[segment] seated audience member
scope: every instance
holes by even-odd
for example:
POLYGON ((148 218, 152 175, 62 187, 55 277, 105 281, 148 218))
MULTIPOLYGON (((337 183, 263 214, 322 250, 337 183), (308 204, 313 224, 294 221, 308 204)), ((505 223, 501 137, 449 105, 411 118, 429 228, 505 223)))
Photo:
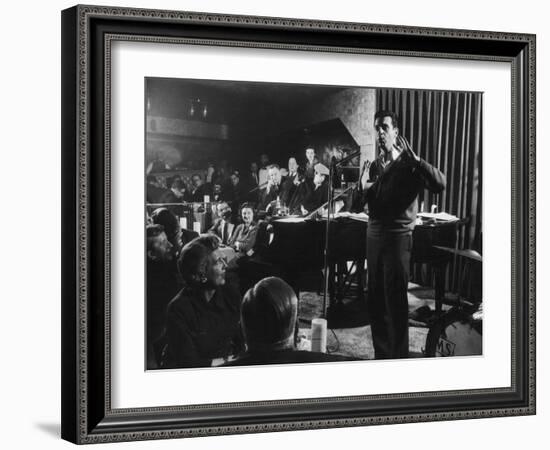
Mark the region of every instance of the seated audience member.
POLYGON ((230 182, 227 186, 223 194, 224 200, 228 202, 236 209, 243 202, 245 195, 243 185, 240 180, 240 175, 238 171, 234 171, 230 177, 230 182))
POLYGON ((151 224, 146 227, 147 245, 147 295, 146 300, 147 308, 147 368, 152 369, 158 367, 162 344, 161 340, 164 323, 164 316, 166 307, 183 286, 182 280, 177 272, 174 257, 173 247, 167 237, 163 226, 158 224, 151 224))
POLYGON ((187 200, 187 194, 183 182, 180 177, 176 176, 174 177, 167 178, 166 182, 168 189, 167 193, 163 198, 163 203, 167 203, 166 207, 173 213, 177 216, 182 216, 184 209, 181 203, 187 200))
POLYGON ((314 149, 312 147, 308 147, 305 152, 306 157, 305 170, 306 181, 311 184, 313 183, 313 179, 315 174, 315 167, 319 162, 314 149))
POLYGON ((213 234, 220 238, 221 244, 228 245, 232 240, 236 227, 232 219, 232 210, 227 202, 222 202, 217 205, 217 209, 218 217, 214 222, 212 226, 208 231, 208 233, 213 234))
POLYGON ((183 246, 188 242, 198 236, 196 232, 182 229, 176 216, 171 211, 166 208, 158 208, 150 215, 153 223, 162 225, 170 242, 172 245, 172 249, 174 256, 176 260, 183 246))
POLYGON ((286 178, 292 182, 294 182, 298 174, 298 171, 299 167, 295 158, 294 157, 290 157, 288 161, 288 177, 286 178))
POLYGON ((266 187, 260 191, 259 197, 258 210, 268 211, 273 205, 271 204, 278 199, 283 202, 287 195, 285 187, 282 183, 284 181, 281 176, 280 169, 277 164, 271 164, 268 169, 268 179, 266 187))
POLYGON ((221 162, 215 173, 213 178, 213 182, 220 185, 223 189, 227 185, 229 181, 229 177, 227 165, 227 161, 221 161, 221 162))
POLYGON ((149 175, 147 178, 146 201, 153 204, 167 203, 172 192, 168 189, 164 188, 157 178, 156 176, 149 175))
POLYGON ((246 189, 249 191, 253 189, 258 187, 259 183, 258 168, 258 164, 255 162, 251 162, 247 178, 245 179, 246 189))
POLYGON ((207 169, 206 176, 206 182, 207 184, 211 184, 214 180, 215 172, 216 172, 215 168, 213 164, 209 164, 207 169))
POLYGON ((221 202, 219 201, 225 200, 223 197, 221 184, 216 183, 213 185, 212 194, 210 200, 212 202, 221 202))
POLYGON ((225 365, 247 365, 293 363, 333 361, 344 361, 352 359, 342 356, 316 352, 296 350, 295 335, 297 319, 298 300, 294 291, 283 279, 275 277, 269 277, 260 281, 246 292, 242 302, 241 311, 241 326, 245 341, 246 351, 235 360, 225 365))
POLYGON ((174 195, 177 201, 183 202, 188 200, 188 193, 185 185, 183 181, 179 176, 174 176, 170 181, 170 187, 169 185, 171 191, 174 195))
POLYGON ((256 241, 257 225, 254 221, 254 211, 252 205, 246 203, 241 206, 241 217, 244 222, 238 225, 231 239, 230 244, 238 253, 245 255, 251 255, 256 241))
POLYGON ((295 158, 291 157, 288 162, 288 174, 282 178, 282 182, 284 195, 284 198, 281 199, 285 205, 289 206, 291 200, 294 195, 296 189, 298 185, 296 182, 298 175, 298 165, 295 158))
POLYGON ((161 368, 203 367, 211 366, 213 359, 226 358, 239 352, 242 348, 242 337, 239 327, 239 315, 241 299, 237 289, 226 282, 226 264, 219 249, 219 239, 212 235, 203 235, 193 240, 183 248, 178 261, 178 269, 184 280, 184 287, 168 305, 166 314, 165 337, 166 342, 161 361, 161 368))
POLYGON ((302 215, 302 205, 308 196, 312 189, 310 185, 306 182, 305 175, 305 169, 299 167, 296 175, 293 182, 294 188, 291 195, 288 203, 289 213, 293 215, 302 215))
POLYGON ((211 191, 210 184, 204 184, 201 174, 196 173, 192 175, 191 180, 192 184, 190 193, 191 201, 196 202, 204 202, 204 195, 211 195, 211 191))
POLYGON ((313 180, 313 188, 304 200, 302 206, 302 212, 304 215, 312 212, 319 208, 328 201, 328 194, 329 188, 328 181, 329 169, 322 164, 318 163, 315 167, 315 174, 313 180))
POLYGON ((258 182, 259 186, 261 186, 268 182, 268 176, 269 156, 266 154, 262 154, 260 157, 260 167, 258 173, 258 182))

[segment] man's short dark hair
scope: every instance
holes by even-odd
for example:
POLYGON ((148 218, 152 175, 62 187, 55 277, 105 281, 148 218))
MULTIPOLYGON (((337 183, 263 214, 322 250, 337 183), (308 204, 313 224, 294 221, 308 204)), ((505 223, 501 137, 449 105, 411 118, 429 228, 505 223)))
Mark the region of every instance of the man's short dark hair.
POLYGON ((177 218, 171 211, 166 208, 162 207, 163 208, 158 208, 152 212, 151 216, 153 223, 161 225, 166 233, 168 238, 171 239, 179 232, 181 228, 177 218))
POLYGON ((390 117, 392 121, 392 125, 394 128, 398 128, 399 124, 398 123, 398 118, 395 112, 388 110, 380 110, 376 112, 374 117, 374 121, 379 118, 383 119, 385 117, 390 117))

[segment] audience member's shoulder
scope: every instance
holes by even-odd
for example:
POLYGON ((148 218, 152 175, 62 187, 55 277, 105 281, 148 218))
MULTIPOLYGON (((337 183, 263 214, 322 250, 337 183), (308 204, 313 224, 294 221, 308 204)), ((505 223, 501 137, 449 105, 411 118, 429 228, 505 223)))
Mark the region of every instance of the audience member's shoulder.
POLYGON ((229 277, 226 272, 226 283, 223 285, 222 290, 223 294, 231 300, 236 301, 240 304, 241 299, 241 295, 239 290, 238 281, 234 277, 230 276, 229 277))
POLYGON ((184 313, 192 309, 194 300, 193 293, 189 288, 185 287, 180 290, 176 296, 172 299, 168 305, 168 312, 178 314, 184 313))

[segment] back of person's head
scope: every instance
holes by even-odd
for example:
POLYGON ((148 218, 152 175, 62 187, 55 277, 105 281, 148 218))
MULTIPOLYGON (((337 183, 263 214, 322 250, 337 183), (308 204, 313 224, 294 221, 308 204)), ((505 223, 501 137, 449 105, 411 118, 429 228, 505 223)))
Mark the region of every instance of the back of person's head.
POLYGON ((177 218, 171 211, 166 208, 156 208, 151 215, 153 223, 158 224, 163 226, 166 233, 169 239, 176 235, 180 230, 180 226, 177 218))
POLYGON ((294 330, 297 316, 297 298, 293 289, 282 279, 275 277, 268 277, 260 281, 253 287, 248 290, 244 297, 241 308, 241 324, 249 352, 258 349, 277 349, 293 347, 294 330))

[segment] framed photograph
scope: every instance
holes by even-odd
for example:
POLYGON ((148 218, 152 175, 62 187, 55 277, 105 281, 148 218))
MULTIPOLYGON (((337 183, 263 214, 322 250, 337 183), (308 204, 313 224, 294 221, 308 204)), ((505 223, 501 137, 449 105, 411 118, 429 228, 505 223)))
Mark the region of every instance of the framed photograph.
POLYGON ((535 35, 88 6, 76 6, 62 12, 62 172, 63 206, 62 291, 62 437, 77 444, 535 414, 535 35))

